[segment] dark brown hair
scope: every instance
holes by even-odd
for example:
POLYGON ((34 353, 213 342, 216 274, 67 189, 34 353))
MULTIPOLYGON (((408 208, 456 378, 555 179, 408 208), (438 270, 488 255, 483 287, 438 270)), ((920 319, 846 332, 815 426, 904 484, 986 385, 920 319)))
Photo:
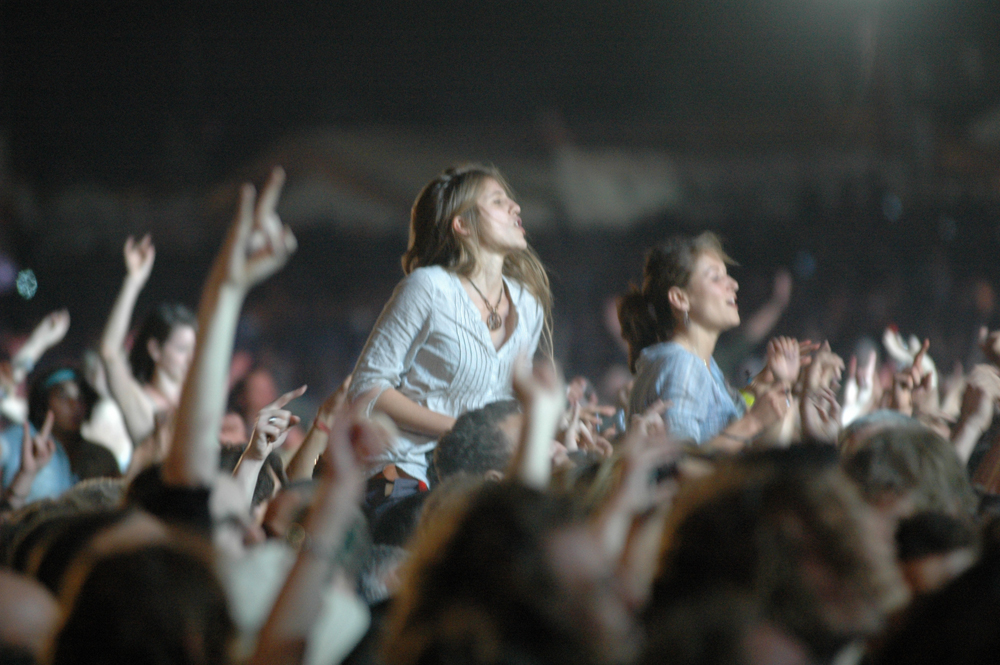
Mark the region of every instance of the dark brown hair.
POLYGON ((633 284, 625 294, 618 299, 618 314, 623 336, 629 347, 629 364, 631 371, 635 373, 635 364, 642 350, 655 343, 668 340, 672 335, 676 324, 668 297, 669 289, 675 286, 683 288, 689 284, 695 263, 702 254, 708 252, 714 253, 724 262, 731 265, 735 263, 722 249, 721 241, 714 233, 707 231, 695 236, 676 236, 649 250, 644 268, 641 288, 633 284))

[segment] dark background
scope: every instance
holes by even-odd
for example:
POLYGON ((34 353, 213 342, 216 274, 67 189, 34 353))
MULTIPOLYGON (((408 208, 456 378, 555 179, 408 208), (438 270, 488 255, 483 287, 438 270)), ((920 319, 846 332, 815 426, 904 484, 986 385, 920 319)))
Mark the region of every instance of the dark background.
MULTIPOLYGON (((523 159, 544 159, 553 146, 553 126, 583 149, 657 150, 678 157, 682 174, 696 172, 694 164, 738 162, 740 171, 761 171, 760 189, 753 196, 722 190, 699 194, 709 212, 663 211, 615 228, 578 229, 559 215, 532 228, 532 242, 552 271, 557 303, 557 352, 569 371, 596 376, 624 357, 603 322, 604 303, 640 273, 643 249, 671 231, 720 230, 740 267, 742 312, 749 313, 767 298, 774 269, 788 265, 797 277, 793 302, 778 331, 830 337, 843 353, 890 321, 931 339, 940 361, 964 360, 975 325, 994 322, 993 294, 1000 243, 1000 141, 978 138, 972 128, 1000 104, 1000 3, 982 0, 652 0, 633 2, 412 2, 16 2, 0 2, 0 244, 11 266, 35 270, 41 287, 31 302, 7 288, 0 296, 0 323, 8 337, 23 333, 47 310, 68 304, 75 321, 64 351, 73 355, 96 339, 123 274, 120 246, 127 233, 143 233, 142 212, 115 223, 91 210, 93 221, 67 230, 54 221, 77 189, 97 188, 125 201, 189 200, 179 214, 160 213, 177 232, 157 235, 157 268, 138 309, 165 297, 193 304, 224 227, 234 181, 262 176, 261 162, 288 138, 316 128, 388 127, 397 132, 448 132, 455 128, 490 135, 496 153, 478 143, 466 158, 497 162, 519 190, 539 179, 499 162, 512 136, 523 159), (820 152, 870 161, 825 198, 807 176, 782 215, 761 208, 774 155, 795 155, 800 165, 820 152), (905 194, 882 176, 885 161, 904 165, 905 194)), ((332 219, 297 228, 303 247, 285 273, 253 295, 239 343, 290 382, 306 380, 327 389, 349 370, 378 309, 399 277, 398 260, 406 241, 406 203, 416 192, 397 193, 399 228, 391 233, 332 219)), ((424 182, 434 173, 406 174, 424 182)))

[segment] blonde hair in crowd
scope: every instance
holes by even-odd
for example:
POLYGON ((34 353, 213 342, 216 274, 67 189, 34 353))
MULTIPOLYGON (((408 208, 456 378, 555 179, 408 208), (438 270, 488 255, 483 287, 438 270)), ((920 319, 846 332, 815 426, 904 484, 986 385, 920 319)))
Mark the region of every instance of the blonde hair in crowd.
MULTIPOLYGON (((401 261, 404 273, 409 274, 416 268, 437 265, 467 278, 476 270, 479 247, 479 214, 476 201, 487 179, 494 179, 513 199, 513 193, 507 181, 495 167, 478 164, 466 164, 447 169, 424 187, 417 197, 412 207, 408 248, 401 261), (468 237, 457 236, 452 230, 452 222, 456 216, 467 222, 471 232, 468 237)), ((518 281, 532 294, 542 307, 544 315, 542 352, 553 358, 552 323, 551 311, 552 298, 548 276, 538 256, 530 247, 508 254, 505 258, 502 271, 504 275, 518 281)))

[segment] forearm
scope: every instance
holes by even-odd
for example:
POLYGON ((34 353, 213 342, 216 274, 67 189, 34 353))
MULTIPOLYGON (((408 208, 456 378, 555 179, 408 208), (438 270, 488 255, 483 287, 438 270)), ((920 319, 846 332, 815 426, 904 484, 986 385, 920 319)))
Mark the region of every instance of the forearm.
POLYGON ((136 302, 144 285, 142 281, 126 276, 118 296, 113 306, 101 338, 100 353, 106 360, 114 354, 123 354, 123 348, 136 302))
POLYGON ((321 611, 323 599, 322 591, 329 586, 334 564, 334 556, 350 523, 352 501, 348 500, 331 484, 325 484, 320 490, 322 494, 309 517, 306 527, 307 537, 266 622, 261 631, 257 649, 250 664, 300 663, 303 657, 309 634, 321 611))
POLYGON ((702 447, 712 450, 729 453, 735 453, 740 451, 754 439, 763 429, 762 424, 752 413, 748 413, 741 418, 733 422, 714 437, 703 443, 702 447))
POLYGON ((551 455, 552 441, 555 436, 563 405, 562 397, 554 392, 550 394, 544 393, 535 395, 531 402, 523 405, 525 412, 525 420, 520 444, 511 462, 511 475, 525 485, 544 491, 550 485, 551 469, 551 455))
POLYGON ((374 397, 375 401, 372 408, 381 411, 391 418, 400 429, 423 434, 437 438, 451 430, 455 422, 455 418, 436 412, 418 404, 393 388, 386 389, 375 397, 380 389, 376 388, 358 397, 356 403, 364 404, 370 402, 374 397))
POLYGON ((132 374, 127 362, 122 355, 116 354, 104 361, 109 391, 119 407, 128 433, 134 446, 148 437, 155 427, 155 412, 153 402, 144 392, 142 387, 132 374))
POLYGON ((21 470, 14 477, 10 485, 2 491, 2 502, 12 510, 16 510, 26 505, 35 476, 33 473, 27 473, 21 470))
POLYGON ((785 308, 781 303, 771 300, 764 305, 751 316, 745 328, 745 334, 747 339, 753 344, 757 344, 761 342, 775 326, 780 319, 785 308))
POLYGON ((986 428, 971 420, 962 420, 956 427, 953 432, 951 440, 955 448, 956 453, 963 464, 967 464, 980 438, 986 430, 986 428))
POLYGON ((251 506, 258 476, 264 464, 264 460, 251 457, 248 455, 249 447, 244 452, 233 472, 233 476, 245 496, 247 509, 249 510, 251 506))
POLYGON ((329 434, 314 422, 302 443, 289 463, 285 473, 290 482, 297 480, 311 480, 317 460, 327 445, 329 434))
POLYGON ((218 466, 219 446, 218 439, 227 396, 228 375, 239 313, 245 296, 244 290, 224 283, 220 268, 216 267, 206 286, 199 309, 198 324, 198 338, 194 357, 185 382, 177 414, 173 442, 162 469, 163 479, 168 484, 187 486, 211 486, 218 466))

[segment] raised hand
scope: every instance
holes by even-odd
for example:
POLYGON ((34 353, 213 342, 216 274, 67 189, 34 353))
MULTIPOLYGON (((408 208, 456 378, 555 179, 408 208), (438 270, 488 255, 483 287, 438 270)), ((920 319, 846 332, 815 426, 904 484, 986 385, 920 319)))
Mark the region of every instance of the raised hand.
POLYGON ((43 318, 33 331, 29 339, 40 347, 44 351, 56 345, 64 338, 68 331, 70 326, 70 316, 67 309, 62 309, 50 313, 43 318))
POLYGON ((800 409, 803 437, 812 440, 832 444, 836 444, 839 438, 840 430, 841 407, 832 388, 825 387, 806 393, 801 401, 800 409))
POLYGON ((264 407, 259 411, 249 446, 244 454, 250 459, 265 460, 269 453, 283 444, 291 428, 300 422, 300 418, 284 408, 289 403, 305 393, 307 386, 303 385, 278 397, 275 401, 264 407))
POLYGON ((32 484, 39 471, 43 469, 53 457, 55 450, 55 443, 51 436, 54 419, 54 413, 49 411, 41 429, 35 436, 30 436, 30 429, 27 423, 23 426, 23 432, 21 446, 21 461, 20 466, 11 483, 4 492, 4 497, 7 503, 13 508, 18 508, 22 506, 30 493, 32 484))
POLYGON ((332 425, 336 414, 345 403, 350 385, 352 380, 352 375, 349 374, 344 380, 334 393, 327 397, 318 410, 316 418, 328 427, 332 425))
POLYGON ((837 389, 845 366, 844 360, 830 350, 829 342, 825 342, 812 359, 805 374, 804 391, 806 393, 823 389, 837 389))
POLYGON ((510 476, 531 487, 542 490, 548 488, 551 472, 551 445, 565 401, 565 390, 561 379, 548 363, 540 363, 530 370, 527 359, 522 355, 516 360, 512 381, 513 390, 525 413, 525 420, 520 443, 512 460, 510 476))
POLYGON ((776 385, 757 397, 748 414, 757 421, 761 429, 765 429, 782 420, 787 412, 791 405, 791 398, 789 388, 780 385, 776 385))
POLYGON ((895 375, 892 398, 890 403, 892 408, 906 415, 913 415, 914 407, 914 396, 919 389, 922 400, 918 400, 919 406, 926 406, 927 391, 931 389, 932 373, 922 373, 923 360, 929 348, 929 340, 925 339, 920 349, 914 357, 912 365, 906 370, 895 375))
POLYGON ((952 433, 952 441, 960 458, 966 463, 969 459, 980 436, 988 430, 993 420, 995 407, 1000 399, 1000 369, 991 364, 981 364, 975 366, 968 376, 965 391, 963 395, 959 419, 952 433))
POLYGON ((286 177, 282 168, 276 167, 272 172, 258 198, 255 188, 247 182, 241 189, 238 210, 219 260, 225 261, 225 281, 243 290, 248 290, 282 268, 298 245, 289 227, 283 225, 275 209, 286 177))
POLYGON ((55 451, 55 443, 51 437, 51 433, 54 422, 54 413, 49 411, 41 429, 35 436, 31 437, 27 424, 23 429, 21 466, 20 471, 31 475, 33 477, 49 463, 55 451))
POLYGON ((128 279, 143 285, 148 280, 155 260, 155 247, 152 243, 150 234, 146 234, 140 241, 136 242, 133 236, 129 236, 126 241, 123 252, 128 279))
POLYGON ((790 337, 775 337, 770 340, 767 346, 767 366, 776 381, 787 385, 794 383, 798 376, 800 365, 800 347, 798 341, 790 337))

